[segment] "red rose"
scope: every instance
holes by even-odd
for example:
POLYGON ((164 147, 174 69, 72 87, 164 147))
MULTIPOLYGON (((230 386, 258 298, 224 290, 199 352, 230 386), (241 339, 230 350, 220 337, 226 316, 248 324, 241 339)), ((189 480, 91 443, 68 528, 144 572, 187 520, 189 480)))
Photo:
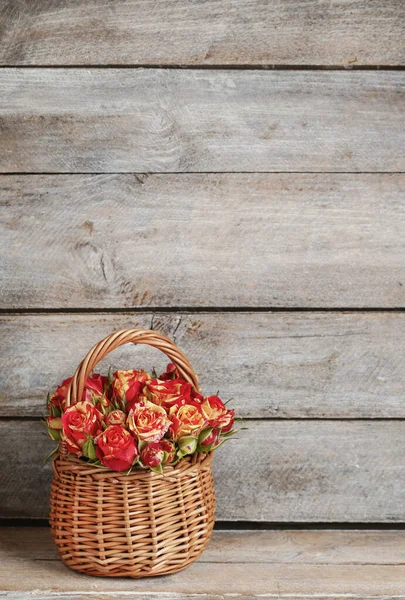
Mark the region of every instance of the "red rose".
POLYGON ((150 381, 150 376, 145 370, 129 370, 127 371, 117 371, 113 374, 114 380, 112 386, 112 391, 113 397, 117 400, 125 400, 127 413, 141 397, 144 386, 150 381))
POLYGON ((200 404, 192 400, 184 405, 175 405, 170 409, 169 416, 172 423, 169 430, 170 437, 171 437, 175 440, 185 436, 189 436, 193 433, 203 428, 207 423, 202 411, 200 404))
POLYGON ((86 379, 83 393, 82 400, 87 400, 95 404, 100 403, 102 407, 106 407, 110 405, 110 401, 107 397, 109 394, 110 383, 108 377, 97 374, 94 374, 86 379))
POLYGON ((177 379, 165 381, 154 379, 148 385, 146 391, 147 394, 153 403, 168 408, 174 404, 186 404, 191 398, 191 392, 192 388, 191 384, 181 379, 177 379))
POLYGON ((69 407, 62 416, 62 426, 63 428, 62 437, 65 441, 67 447, 70 452, 80 457, 83 453, 83 447, 88 436, 95 437, 102 431, 102 415, 92 403, 87 401, 82 401, 73 406, 69 407))
POLYGON ((139 440, 151 442, 157 442, 162 438, 168 429, 171 423, 164 408, 146 400, 135 405, 129 412, 127 423, 128 427, 135 437, 139 440))
POLYGON ((96 454, 101 463, 105 466, 115 471, 123 471, 130 468, 138 454, 135 442, 129 431, 118 425, 111 425, 96 438, 96 454))
POLYGON ((107 426, 118 425, 125 426, 127 418, 127 415, 122 411, 117 409, 110 412, 105 416, 105 422, 107 426))
POLYGON ((219 427, 222 429, 227 428, 232 421, 233 424, 234 411, 229 411, 219 397, 215 396, 210 396, 205 398, 205 399, 201 406, 203 413, 207 420, 209 426, 214 427, 219 427))

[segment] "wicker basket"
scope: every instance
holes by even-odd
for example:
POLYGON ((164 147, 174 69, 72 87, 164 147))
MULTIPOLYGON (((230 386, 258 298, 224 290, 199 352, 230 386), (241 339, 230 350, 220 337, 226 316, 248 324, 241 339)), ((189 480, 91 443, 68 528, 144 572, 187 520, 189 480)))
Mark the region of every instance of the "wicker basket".
MULTIPOLYGON (((53 464, 54 474, 51 491, 50 521, 52 534, 62 560, 70 568, 91 575, 141 577, 168 574, 183 569, 197 559, 204 549, 211 535, 215 519, 215 495, 211 468, 213 453, 205 454, 201 453, 185 458, 173 467, 164 467, 164 475, 137 467, 128 475, 92 465, 67 454, 62 441, 53 464)), ((182 377, 189 381, 198 392, 197 378, 188 360, 171 340, 153 331, 138 329, 115 332, 95 345, 80 364, 72 380, 66 404, 74 404, 82 395, 85 380, 97 363, 111 351, 124 343, 147 344, 163 351, 177 367, 182 377)))

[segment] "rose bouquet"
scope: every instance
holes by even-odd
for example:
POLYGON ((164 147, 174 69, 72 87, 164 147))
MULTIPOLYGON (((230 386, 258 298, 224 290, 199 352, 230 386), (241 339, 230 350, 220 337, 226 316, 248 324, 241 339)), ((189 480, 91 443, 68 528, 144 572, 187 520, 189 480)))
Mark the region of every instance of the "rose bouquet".
POLYGON ((182 378, 174 363, 169 363, 165 371, 158 378, 154 370, 150 376, 145 370, 116 371, 113 375, 103 376, 95 373, 86 378, 81 399, 72 406, 68 406, 66 400, 72 378, 66 379, 47 400, 47 412, 46 423, 50 438, 65 444, 66 451, 88 463, 106 467, 117 472, 130 471, 136 466, 162 473, 164 466, 174 466, 184 457, 198 452, 205 453, 211 452, 232 436, 235 417, 234 410, 229 410, 217 395, 205 397, 198 393, 189 382, 182 378))

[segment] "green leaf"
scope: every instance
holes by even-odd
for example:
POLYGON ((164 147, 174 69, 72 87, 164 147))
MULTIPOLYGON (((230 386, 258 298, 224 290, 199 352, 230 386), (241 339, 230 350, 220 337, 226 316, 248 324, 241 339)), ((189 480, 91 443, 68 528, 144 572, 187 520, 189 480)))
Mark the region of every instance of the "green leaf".
POLYGON ((87 436, 86 440, 82 448, 84 456, 90 459, 91 460, 95 460, 97 457, 95 449, 95 445, 93 440, 91 436, 87 436))
POLYGON ((49 428, 48 427, 48 432, 51 439, 55 441, 59 441, 60 439, 60 430, 56 430, 49 428))
POLYGON ((161 464, 156 467, 150 467, 150 470, 161 475, 163 474, 163 469, 162 464, 161 464))
POLYGON ((46 466, 45 465, 52 456, 58 452, 58 446, 57 446, 43 459, 42 463, 42 467, 46 466))
POLYGON ((60 417, 61 415, 61 410, 57 407, 51 404, 50 407, 50 416, 56 417, 60 417))

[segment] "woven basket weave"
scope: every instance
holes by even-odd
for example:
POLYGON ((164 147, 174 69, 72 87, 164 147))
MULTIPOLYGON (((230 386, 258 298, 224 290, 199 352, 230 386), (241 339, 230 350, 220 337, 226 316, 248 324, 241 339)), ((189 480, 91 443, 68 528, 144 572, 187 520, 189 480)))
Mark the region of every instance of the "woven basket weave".
MULTIPOLYGON (((211 535, 215 519, 215 495, 211 468, 213 453, 199 453, 185 458, 173 467, 164 467, 164 475, 137 467, 128 475, 92 465, 68 454, 61 441, 58 454, 53 462, 54 475, 51 489, 50 512, 51 531, 62 561, 72 569, 91 575, 141 577, 168 574, 184 568, 197 559, 204 549, 211 535)), ((82 395, 85 380, 97 363, 111 351, 124 343, 147 344, 163 351, 177 367, 182 377, 198 391, 197 378, 188 360, 171 340, 153 331, 138 329, 115 332, 98 343, 90 350, 75 372, 68 392, 67 405, 73 405, 82 395)))

